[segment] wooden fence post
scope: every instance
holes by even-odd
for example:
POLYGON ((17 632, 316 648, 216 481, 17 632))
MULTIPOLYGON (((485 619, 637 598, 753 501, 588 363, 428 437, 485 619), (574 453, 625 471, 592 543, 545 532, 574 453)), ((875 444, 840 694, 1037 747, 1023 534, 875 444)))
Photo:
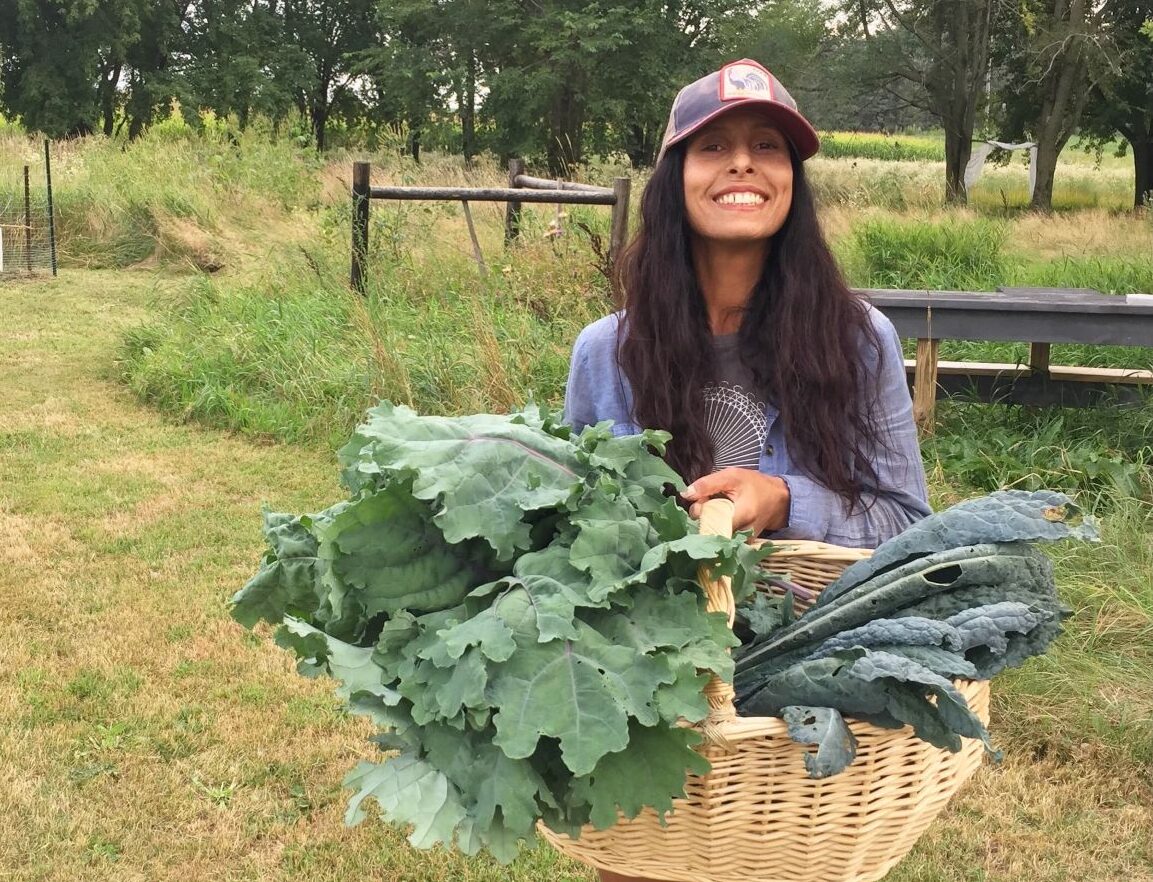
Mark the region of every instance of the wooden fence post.
POLYGON ((631 182, 628 177, 618 177, 614 179, 613 190, 615 201, 612 207, 609 252, 609 258, 610 264, 615 266, 618 258, 628 241, 629 209, 631 182))
MULTIPOLYGON (((520 228, 521 208, 521 203, 509 201, 506 205, 505 234, 505 242, 507 243, 518 237, 520 228)), ((524 172, 524 160, 518 158, 509 160, 509 188, 519 188, 516 178, 524 172)))
POLYGON ((371 168, 370 162, 354 162, 352 186, 353 219, 352 226, 352 245, 350 275, 350 283, 353 289, 363 294, 365 289, 365 267, 367 259, 371 184, 370 186, 371 168))

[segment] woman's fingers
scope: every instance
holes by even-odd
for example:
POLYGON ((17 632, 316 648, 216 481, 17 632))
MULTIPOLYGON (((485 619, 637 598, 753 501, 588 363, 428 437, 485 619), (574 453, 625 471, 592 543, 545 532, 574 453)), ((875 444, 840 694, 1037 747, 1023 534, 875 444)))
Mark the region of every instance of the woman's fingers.
POLYGON ((723 495, 734 502, 733 524, 735 530, 753 529, 755 535, 767 529, 777 529, 786 525, 789 495, 787 485, 780 477, 768 475, 752 469, 727 468, 701 478, 694 482, 680 496, 693 504, 689 508, 690 517, 699 518, 701 506, 705 500, 723 495))

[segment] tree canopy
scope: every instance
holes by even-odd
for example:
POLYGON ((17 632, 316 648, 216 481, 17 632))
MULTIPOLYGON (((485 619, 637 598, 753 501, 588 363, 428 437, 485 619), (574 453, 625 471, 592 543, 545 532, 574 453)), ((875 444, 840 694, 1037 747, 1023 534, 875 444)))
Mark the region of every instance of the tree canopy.
POLYGON ((300 134, 323 151, 335 132, 402 133, 416 159, 423 143, 473 156, 486 148, 503 156, 526 156, 563 176, 592 156, 622 155, 638 167, 652 162, 677 88, 732 58, 755 57, 777 74, 820 128, 871 130, 938 125, 946 134, 946 200, 965 202, 963 171, 975 137, 1029 137, 1040 145, 1036 208, 1048 208, 1058 152, 1076 131, 1102 145, 1119 136, 1135 157, 1137 205, 1153 186, 1153 0, 767 0, 483 0, 9 0, 0 6, 0 110, 49 136, 136 135, 177 106, 194 125, 207 110, 243 129, 255 118, 301 121, 300 134))

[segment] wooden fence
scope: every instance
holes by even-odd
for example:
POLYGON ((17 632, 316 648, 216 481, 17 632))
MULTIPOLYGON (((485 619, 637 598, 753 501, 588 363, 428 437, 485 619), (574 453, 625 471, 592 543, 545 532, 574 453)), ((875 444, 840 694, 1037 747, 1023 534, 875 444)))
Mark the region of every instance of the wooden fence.
POLYGON ((631 181, 626 177, 616 177, 612 188, 536 178, 524 174, 523 159, 510 161, 508 188, 371 186, 371 163, 354 162, 352 188, 353 215, 350 283, 354 289, 363 292, 365 288, 369 234, 370 204, 372 199, 458 201, 462 203, 475 258, 483 273, 484 264, 469 205, 471 201, 502 201, 506 203, 505 242, 519 237, 521 224, 521 206, 526 203, 607 205, 612 208, 608 256, 610 263, 615 262, 628 239, 628 217, 631 181))

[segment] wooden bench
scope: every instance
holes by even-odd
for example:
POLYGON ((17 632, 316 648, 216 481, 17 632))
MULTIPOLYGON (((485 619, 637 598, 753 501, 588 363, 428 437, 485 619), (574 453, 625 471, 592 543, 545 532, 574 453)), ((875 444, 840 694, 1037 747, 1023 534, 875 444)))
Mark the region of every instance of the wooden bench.
POLYGON ((932 430, 936 398, 967 394, 983 400, 1036 405, 1091 406, 1107 398, 1137 399, 1143 387, 1153 386, 1153 371, 1050 365, 1050 345, 1059 343, 1153 347, 1153 297, 1146 295, 1108 295, 1085 289, 1003 288, 995 292, 868 290, 861 291, 893 322, 900 336, 917 339, 916 359, 905 361, 913 392, 915 418, 924 431, 932 430), (1028 365, 938 361, 939 341, 943 339, 1024 342, 1031 344, 1028 365))

